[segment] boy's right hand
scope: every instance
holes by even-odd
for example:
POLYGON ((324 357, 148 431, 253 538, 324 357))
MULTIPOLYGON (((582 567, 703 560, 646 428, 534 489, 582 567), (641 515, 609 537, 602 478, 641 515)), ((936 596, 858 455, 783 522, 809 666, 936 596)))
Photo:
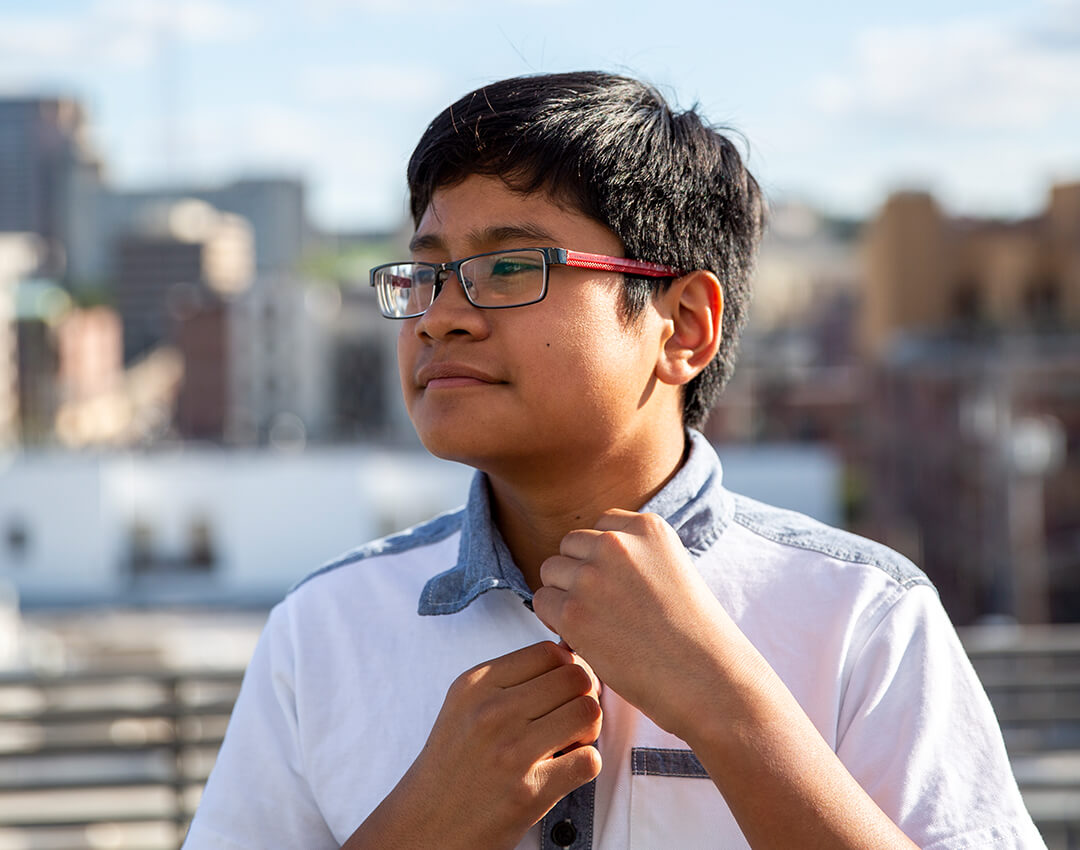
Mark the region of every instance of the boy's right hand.
POLYGON ((600 774, 601 760, 594 743, 601 729, 598 680, 585 663, 565 647, 546 641, 516 651, 477 666, 460 675, 451 686, 425 746, 399 784, 347 842, 345 849, 366 847, 371 839, 380 847, 416 846, 514 848, 529 828, 543 817, 560 799, 600 774))

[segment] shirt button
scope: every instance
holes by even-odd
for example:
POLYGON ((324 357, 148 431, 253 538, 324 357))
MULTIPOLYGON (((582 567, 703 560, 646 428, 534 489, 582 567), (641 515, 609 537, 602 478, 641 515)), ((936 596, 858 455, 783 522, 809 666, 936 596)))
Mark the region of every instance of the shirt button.
POLYGON ((573 844, 577 837, 577 830, 569 819, 556 823, 553 827, 551 833, 551 839, 558 847, 568 848, 573 844))

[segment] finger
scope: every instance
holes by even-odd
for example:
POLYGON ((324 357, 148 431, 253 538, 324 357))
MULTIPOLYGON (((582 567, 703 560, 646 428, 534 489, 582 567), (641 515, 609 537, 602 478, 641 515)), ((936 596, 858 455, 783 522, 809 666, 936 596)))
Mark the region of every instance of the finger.
POLYGON ((602 691, 602 684, 590 665, 578 654, 574 652, 573 657, 573 663, 578 666, 584 669, 588 675, 592 684, 591 692, 599 702, 602 691))
MULTIPOLYGON (((562 589, 545 586, 538 588, 534 594, 532 603, 534 612, 544 625, 556 634, 560 634, 560 626, 562 619, 562 613, 568 594, 562 589)), ((570 654, 568 648, 564 650, 570 654)))
POLYGON ((595 694, 598 699, 601 692, 601 683, 592 668, 584 658, 575 652, 565 639, 560 639, 559 645, 568 649, 573 653, 573 663, 578 665, 585 669, 593 682, 595 694))
POLYGON ((560 555, 580 560, 586 560, 590 558, 595 548, 596 542, 601 533, 594 529, 578 529, 568 533, 560 542, 560 555))
POLYGON ((639 512, 624 510, 615 508, 605 511, 599 518, 594 526, 595 531, 621 531, 626 529, 632 522, 636 518, 640 516, 639 512))
POLYGON ((563 590, 570 590, 574 577, 582 562, 577 558, 558 555, 549 557, 541 564, 540 573, 540 578, 543 585, 563 590))
POLYGON ((602 760, 598 749, 591 745, 584 745, 567 751, 556 757, 542 761, 534 769, 539 785, 554 798, 551 806, 577 788, 595 779, 600 773, 602 766, 602 760))
POLYGON ((521 712, 530 722, 549 713, 577 697, 592 695, 594 691, 594 678, 583 665, 571 663, 547 672, 536 678, 508 690, 507 694, 514 702, 514 709, 521 712))
POLYGON ((499 657, 475 668, 470 672, 476 678, 485 680, 494 687, 509 688, 531 680, 553 669, 572 663, 573 657, 571 652, 551 641, 542 641, 499 657))
POLYGON ((589 694, 575 698, 528 724, 522 743, 522 754, 534 761, 549 757, 575 743, 591 743, 599 737, 602 719, 602 710, 597 700, 589 694))

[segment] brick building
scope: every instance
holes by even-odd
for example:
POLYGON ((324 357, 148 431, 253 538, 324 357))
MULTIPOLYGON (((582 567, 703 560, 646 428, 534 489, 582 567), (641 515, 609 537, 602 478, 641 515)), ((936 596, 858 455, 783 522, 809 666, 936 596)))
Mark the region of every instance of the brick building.
POLYGON ((869 369, 867 415, 867 519, 872 532, 916 558, 935 581, 952 616, 961 624, 991 613, 1030 622, 1080 620, 1080 184, 1054 187, 1045 212, 1033 218, 1011 222, 948 218, 928 195, 907 193, 891 197, 867 231, 865 275, 858 341, 869 369))

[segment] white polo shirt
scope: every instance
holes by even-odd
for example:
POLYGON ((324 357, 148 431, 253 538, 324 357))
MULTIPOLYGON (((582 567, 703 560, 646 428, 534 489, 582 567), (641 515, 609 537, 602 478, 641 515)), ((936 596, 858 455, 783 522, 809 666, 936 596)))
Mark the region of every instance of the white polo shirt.
MULTIPOLYGON (((217 762, 184 846, 188 849, 338 848, 393 788, 422 748, 452 681, 466 669, 529 644, 556 637, 531 613, 531 594, 490 518, 486 479, 477 473, 465 508, 350 553, 307 577, 272 612, 248 670, 217 762)), ((691 431, 691 451, 683 468, 643 510, 659 513, 675 528, 711 589, 798 700, 823 737, 880 807, 924 850, 1045 847, 1020 798, 991 707, 927 578, 909 562, 885 547, 724 490, 718 458, 703 436, 691 431)), ((601 775, 563 800, 518 846, 524 850, 627 850, 748 847, 722 797, 685 743, 660 729, 608 688, 602 692, 601 775)))

